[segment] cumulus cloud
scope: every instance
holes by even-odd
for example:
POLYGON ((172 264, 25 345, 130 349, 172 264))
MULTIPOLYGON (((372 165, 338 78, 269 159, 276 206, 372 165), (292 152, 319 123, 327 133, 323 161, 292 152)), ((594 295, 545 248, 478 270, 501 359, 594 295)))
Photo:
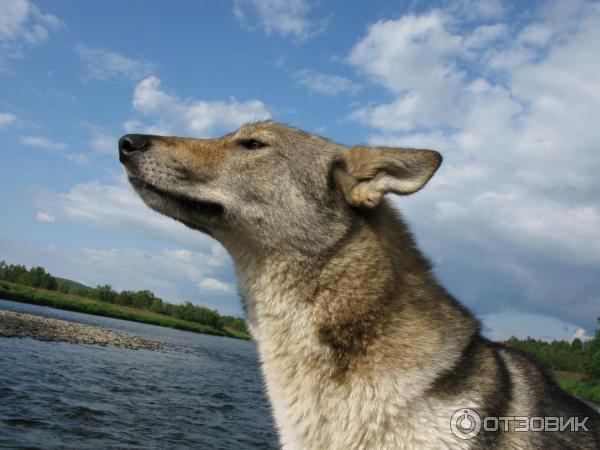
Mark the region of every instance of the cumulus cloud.
POLYGON ((251 100, 240 102, 232 97, 227 101, 182 100, 177 95, 162 88, 160 79, 153 75, 141 81, 135 88, 133 98, 133 108, 139 112, 156 120, 150 127, 146 127, 146 131, 158 134, 168 134, 178 130, 197 135, 204 135, 228 129, 236 128, 245 123, 270 118, 270 113, 264 103, 258 100, 251 100))
POLYGON ((251 23, 258 23, 267 36, 275 34, 292 37, 299 41, 303 41, 323 31, 327 22, 323 20, 315 20, 309 17, 312 7, 308 0, 254 0, 244 1, 236 0, 234 4, 234 16, 245 27, 252 29, 251 23))
POLYGON ((564 317, 573 323, 590 324, 599 301, 592 293, 600 290, 600 282, 592 274, 600 268, 600 208, 597 201, 600 191, 597 173, 600 163, 597 144, 600 139, 595 121, 600 105, 600 53, 596 52, 600 35, 600 4, 588 2, 545 2, 533 16, 536 21, 508 26, 498 2, 488 2, 488 13, 469 17, 469 23, 455 9, 435 10, 374 23, 349 53, 349 62, 386 91, 389 100, 356 108, 348 117, 372 129, 371 144, 436 148, 444 154, 444 164, 426 189, 413 197, 396 200, 413 220, 428 252, 441 260, 438 271, 472 307, 487 314, 507 306, 564 317), (450 265, 459 263, 473 272, 473 277, 459 274, 450 265), (469 258, 477 258, 479 262, 464 262, 469 258), (496 293, 490 290, 495 281, 496 293))
POLYGON ((227 283, 211 277, 205 277, 199 284, 198 282, 198 287, 200 290, 221 292, 230 293, 235 293, 235 286, 231 283, 227 283))
POLYGON ((91 48, 82 44, 77 44, 76 49, 85 67, 86 71, 84 79, 89 80, 91 79, 102 80, 113 78, 124 78, 134 80, 138 80, 151 74, 154 69, 154 65, 141 59, 135 59, 114 51, 97 48, 91 48))
POLYGON ((553 30, 549 27, 536 23, 529 25, 525 26, 521 31, 518 36, 518 42, 538 46, 546 45, 550 40, 553 34, 553 30))
POLYGON ((90 286, 109 284, 116 290, 136 290, 149 289, 164 300, 174 303, 178 303, 188 300, 194 303, 217 309, 227 314, 241 315, 240 303, 235 294, 223 292, 216 296, 209 291, 199 292, 197 284, 206 277, 217 277, 221 279, 232 279, 233 275, 226 267, 208 266, 203 263, 207 255, 201 251, 189 250, 189 259, 181 260, 172 250, 156 250, 127 247, 93 247, 75 248, 71 246, 51 245, 44 247, 38 245, 32 246, 12 240, 4 241, 0 235, 0 245, 3 257, 10 261, 28 265, 42 265, 54 275, 68 278, 90 286))
POLYGON ((0 112, 0 129, 7 127, 17 122, 17 117, 13 114, 4 112, 0 112))
POLYGON ((478 26, 472 33, 465 37, 464 44, 468 49, 480 49, 487 45, 489 45, 500 39, 505 37, 509 31, 508 25, 500 23, 499 24, 478 26))
POLYGON ((41 148, 51 150, 64 150, 69 146, 65 143, 52 140, 46 137, 40 136, 21 136, 21 142, 29 146, 41 148))
POLYGON ((197 280, 207 279, 206 275, 213 273, 216 266, 207 265, 203 262, 210 256, 203 252, 184 250, 187 254, 185 258, 181 258, 181 250, 150 251, 131 248, 83 248, 82 255, 93 264, 98 264, 99 273, 103 271, 113 273, 111 269, 125 267, 129 268, 124 275, 114 277, 115 281, 125 286, 133 286, 132 282, 126 281, 133 277, 136 286, 141 286, 147 284, 164 292, 165 288, 173 286, 179 280, 192 284, 197 284, 197 280), (138 265, 147 267, 133 267, 138 265))
POLYGON ((571 339, 571 342, 576 339, 578 339, 584 342, 591 340, 595 337, 593 336, 588 335, 586 330, 581 328, 578 328, 571 339))
POLYGON ((196 249, 204 252, 211 248, 213 241, 208 237, 154 211, 147 207, 129 185, 124 182, 120 184, 103 184, 96 182, 75 184, 68 193, 60 194, 55 200, 56 206, 61 215, 73 220, 91 225, 95 227, 135 234, 184 246, 189 249, 196 249))
MULTIPOLYGON (((201 264, 208 267, 223 267, 230 261, 229 256, 224 248, 216 241, 212 241, 212 245, 210 245, 210 249, 203 251, 201 264)), ((186 249, 178 249, 168 252, 170 256, 184 262, 190 263, 195 261, 194 257, 194 253, 186 249)))
POLYGON ((7 59, 22 56, 24 47, 38 45, 47 40, 50 32, 61 27, 64 23, 57 17, 50 14, 45 14, 34 4, 27 0, 5 0, 0 3, 0 69, 4 69, 6 64, 7 59))
POLYGON ((296 73, 297 83, 306 87, 310 90, 317 93, 328 95, 336 95, 345 92, 356 94, 361 88, 359 84, 354 83, 350 80, 344 77, 337 75, 331 75, 322 73, 312 70, 305 69, 296 73))
POLYGON ((397 20, 380 21, 370 26, 366 36, 354 46, 349 55, 349 62, 393 93, 396 97, 392 103, 362 108, 354 112, 351 117, 373 127, 395 130, 409 130, 416 127, 428 127, 433 123, 451 124, 455 121, 454 113, 456 109, 455 98, 457 90, 462 86, 466 74, 457 63, 458 59, 467 55, 462 36, 452 33, 449 29, 447 16, 439 11, 433 11, 425 15, 406 15, 397 20))
POLYGON ((54 223, 56 218, 52 215, 46 212, 42 211, 38 211, 36 217, 37 221, 41 223, 54 223))
POLYGON ((508 244, 517 245, 562 260, 600 265, 600 240, 597 235, 600 228, 600 210, 590 204, 571 204, 554 201, 550 198, 537 199, 528 192, 515 187, 511 190, 482 192, 474 195, 468 203, 456 201, 441 201, 436 204, 436 217, 440 223, 459 223, 466 228, 477 231, 479 236, 504 241, 508 244))

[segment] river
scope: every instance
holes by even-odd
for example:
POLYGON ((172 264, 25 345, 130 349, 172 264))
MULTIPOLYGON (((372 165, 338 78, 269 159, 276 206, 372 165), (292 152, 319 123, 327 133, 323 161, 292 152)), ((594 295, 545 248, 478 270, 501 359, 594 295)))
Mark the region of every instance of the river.
POLYGON ((80 449, 151 448, 236 449, 278 449, 276 435, 262 382, 256 350, 252 342, 212 336, 9 301, 0 300, 0 308, 94 325, 168 343, 167 349, 161 351, 131 350, 93 345, 38 341, 33 339, 0 338, 0 448, 80 449))

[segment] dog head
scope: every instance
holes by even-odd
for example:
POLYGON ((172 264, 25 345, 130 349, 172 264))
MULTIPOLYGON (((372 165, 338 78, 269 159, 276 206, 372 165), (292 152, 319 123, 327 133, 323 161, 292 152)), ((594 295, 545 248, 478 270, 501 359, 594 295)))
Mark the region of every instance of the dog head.
POLYGON ((212 235, 226 244, 230 241, 243 242, 256 248, 295 248, 306 251, 326 248, 340 240, 356 216, 377 208, 385 193, 410 194, 424 186, 440 165, 442 156, 434 151, 360 146, 348 148, 321 137, 271 121, 244 125, 237 131, 217 139, 197 139, 143 135, 125 135, 119 141, 120 160, 126 168, 130 182, 148 206, 189 226, 212 235))

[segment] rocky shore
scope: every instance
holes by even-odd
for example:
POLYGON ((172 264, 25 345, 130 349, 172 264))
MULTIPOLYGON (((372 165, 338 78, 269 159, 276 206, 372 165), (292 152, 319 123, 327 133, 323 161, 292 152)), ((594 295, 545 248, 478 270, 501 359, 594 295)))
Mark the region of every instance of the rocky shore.
POLYGON ((11 311, 0 310, 0 337, 7 337, 32 338, 41 340, 74 343, 95 344, 104 346, 109 345, 130 349, 136 349, 159 350, 164 348, 164 344, 158 341, 152 341, 102 328, 78 323, 11 311))

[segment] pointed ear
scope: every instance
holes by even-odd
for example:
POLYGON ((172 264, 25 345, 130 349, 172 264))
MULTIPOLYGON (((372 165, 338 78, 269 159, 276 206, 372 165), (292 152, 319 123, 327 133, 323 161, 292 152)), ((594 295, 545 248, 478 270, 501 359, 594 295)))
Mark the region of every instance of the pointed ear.
POLYGON ((442 162, 442 157, 437 151, 396 148, 374 147, 360 147, 349 148, 344 154, 335 175, 338 184, 342 190, 348 203, 360 207, 373 208, 379 204, 384 194, 390 192, 402 195, 414 193, 423 187, 430 179, 442 162))

